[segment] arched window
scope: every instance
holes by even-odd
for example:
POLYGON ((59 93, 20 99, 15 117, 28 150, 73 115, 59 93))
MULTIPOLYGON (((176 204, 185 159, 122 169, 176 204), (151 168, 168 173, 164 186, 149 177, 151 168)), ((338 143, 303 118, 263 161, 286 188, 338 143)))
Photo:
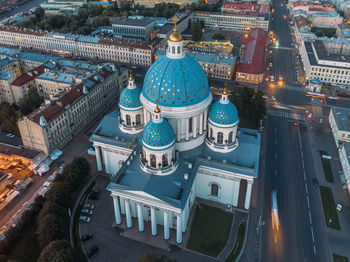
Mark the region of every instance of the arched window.
POLYGON ((164 167, 168 166, 168 154, 163 154, 162 157, 162 166, 164 167))
POLYGON ((131 119, 130 115, 126 115, 126 125, 131 126, 131 119))
POLYGON ((193 131, 192 126, 192 118, 193 117, 189 118, 189 133, 191 133, 193 131))
POLYGON ((177 53, 180 54, 180 46, 178 46, 177 49, 177 53))
POLYGON ((141 117, 139 113, 137 116, 136 114, 136 125, 140 125, 141 123, 141 117))
POLYGON ((172 53, 175 54, 175 46, 172 46, 172 53))
POLYGON ((213 135, 213 131, 211 127, 210 130, 209 138, 212 139, 213 135))
POLYGON ((219 188, 217 184, 212 184, 211 187, 211 195, 217 197, 218 196, 218 192, 219 188))
POLYGON ((151 154, 150 157, 150 166, 156 168, 156 158, 154 154, 151 154))
POLYGON ((223 144, 223 133, 222 132, 218 132, 217 137, 217 143, 219 144, 223 144))
POLYGON ((232 130, 229 134, 228 139, 228 143, 232 143, 233 136, 233 132, 232 130))

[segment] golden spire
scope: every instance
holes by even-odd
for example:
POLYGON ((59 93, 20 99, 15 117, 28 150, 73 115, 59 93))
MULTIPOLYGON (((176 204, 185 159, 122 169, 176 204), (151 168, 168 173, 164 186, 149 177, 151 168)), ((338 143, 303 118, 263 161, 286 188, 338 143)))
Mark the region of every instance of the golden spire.
POLYGON ((133 81, 134 79, 132 73, 132 69, 129 69, 129 81, 133 81))
POLYGON ((228 95, 229 92, 227 88, 227 82, 224 82, 224 89, 222 94, 224 95, 228 95))
POLYGON ((160 113, 160 109, 158 105, 156 105, 154 112, 156 113, 160 113))
POLYGON ((172 20, 174 23, 174 28, 173 33, 169 36, 169 40, 173 42, 181 42, 183 40, 181 35, 182 34, 178 33, 177 28, 177 23, 179 20, 179 18, 175 15, 172 19, 172 20))

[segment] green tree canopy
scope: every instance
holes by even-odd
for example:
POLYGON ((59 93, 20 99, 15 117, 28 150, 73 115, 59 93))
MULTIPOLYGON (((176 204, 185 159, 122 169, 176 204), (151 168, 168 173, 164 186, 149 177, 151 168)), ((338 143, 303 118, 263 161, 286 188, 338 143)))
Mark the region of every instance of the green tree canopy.
POLYGON ((196 22, 191 24, 191 28, 192 40, 195 41, 200 41, 202 37, 203 32, 202 31, 202 27, 200 23, 198 22, 196 22))
POLYGON ((218 40, 225 40, 226 39, 224 35, 217 33, 215 33, 212 38, 218 40))
POLYGON ((68 238, 67 229, 67 220, 63 218, 57 216, 53 214, 47 214, 46 216, 41 219, 38 223, 37 229, 38 239, 39 246, 42 248, 46 247, 49 243, 55 240, 59 240, 68 238))
POLYGON ((46 201, 43 207, 39 213, 38 218, 37 217, 38 224, 42 222, 39 221, 43 221, 46 215, 51 214, 52 214, 65 220, 68 222, 69 218, 67 209, 56 203, 51 201, 46 201))
POLYGON ((73 249, 69 242, 65 240, 59 240, 51 242, 48 246, 47 246, 43 249, 38 260, 38 262, 78 262, 85 261, 85 260, 77 251, 73 249))
POLYGON ((41 21, 44 17, 45 16, 45 12, 43 8, 39 7, 40 8, 36 8, 34 12, 35 18, 37 22, 41 21))

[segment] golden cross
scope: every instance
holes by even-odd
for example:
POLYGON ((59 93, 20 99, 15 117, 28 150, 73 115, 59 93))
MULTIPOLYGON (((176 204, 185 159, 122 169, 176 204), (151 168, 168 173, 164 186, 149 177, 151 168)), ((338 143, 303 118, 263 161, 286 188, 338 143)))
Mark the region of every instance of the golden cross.
POLYGON ((174 23, 174 31, 176 31, 176 28, 177 24, 176 24, 179 20, 179 19, 175 14, 173 18, 172 19, 172 20, 174 23))

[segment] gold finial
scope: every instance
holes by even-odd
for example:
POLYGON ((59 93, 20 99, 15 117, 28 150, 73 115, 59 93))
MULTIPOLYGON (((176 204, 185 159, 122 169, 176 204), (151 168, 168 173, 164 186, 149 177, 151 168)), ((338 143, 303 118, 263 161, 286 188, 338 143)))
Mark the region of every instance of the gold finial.
POLYGON ((160 109, 158 105, 156 105, 154 112, 156 113, 160 113, 160 109))
POLYGON ((228 93, 228 89, 227 91, 226 86, 223 91, 223 95, 227 95, 228 93))
POLYGON ((132 81, 134 80, 132 73, 132 69, 129 69, 129 80, 132 81))
POLYGON ((177 28, 177 23, 179 20, 179 18, 175 15, 172 19, 172 20, 174 23, 174 28, 173 33, 169 36, 169 40, 173 42, 181 42, 183 40, 181 35, 182 34, 178 33, 177 28))

